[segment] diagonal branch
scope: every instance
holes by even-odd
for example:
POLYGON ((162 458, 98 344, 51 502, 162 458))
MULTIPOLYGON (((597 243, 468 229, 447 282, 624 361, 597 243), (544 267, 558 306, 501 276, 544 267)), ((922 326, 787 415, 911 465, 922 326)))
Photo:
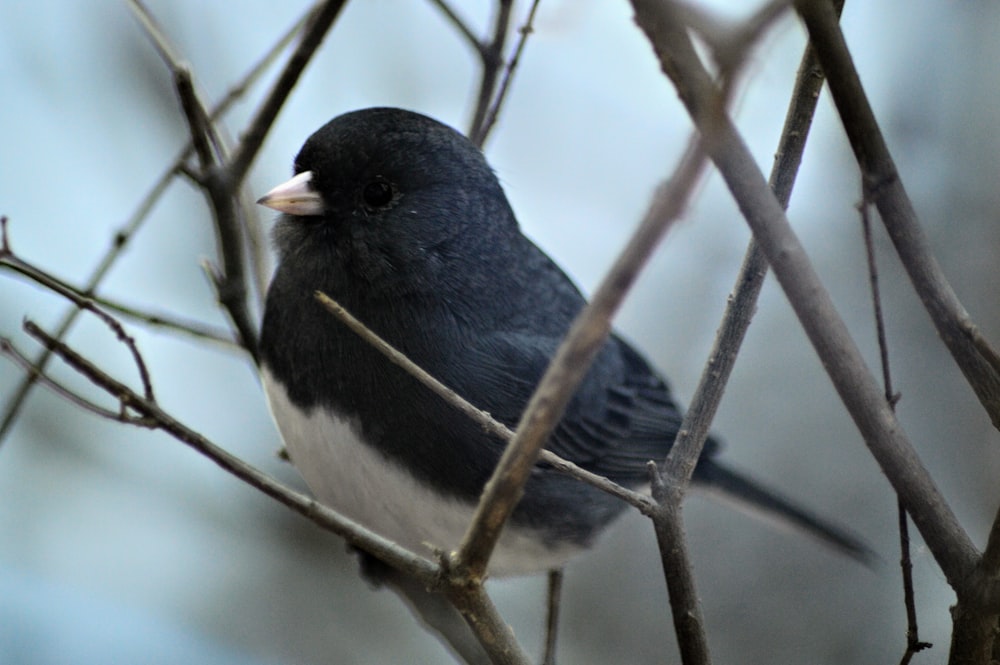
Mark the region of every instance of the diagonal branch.
POLYGON ((482 146, 487 130, 485 123, 486 115, 495 92, 500 71, 503 61, 503 51, 509 31, 511 13, 513 8, 513 0, 497 0, 497 9, 493 27, 493 37, 489 42, 483 43, 480 55, 482 68, 476 106, 470 126, 468 136, 477 146, 482 146))
POLYGON ((430 0, 445 16, 448 20, 456 28, 471 47, 476 50, 480 57, 483 57, 485 49, 483 44, 468 25, 446 1, 442 0, 430 0))
MULTIPOLYGON (((206 457, 224 470, 328 530, 342 536, 352 544, 362 548, 397 568, 403 570, 432 587, 437 585, 440 573, 438 565, 399 546, 306 496, 286 487, 271 477, 221 448, 168 414, 157 403, 138 394, 129 387, 113 378, 93 363, 28 320, 24 325, 27 332, 61 358, 76 371, 120 402, 123 408, 139 414, 143 426, 162 430, 206 457)), ((137 423, 135 418, 123 422, 137 423)))
POLYGON ((519 30, 520 36, 513 53, 504 70, 503 77, 486 113, 483 118, 482 125, 477 132, 475 140, 478 146, 483 146, 497 121, 500 110, 505 100, 521 57, 527 42, 528 37, 533 31, 533 24, 540 0, 533 0, 525 22, 519 30))
POLYGON ((275 119, 304 70, 314 55, 345 4, 347 0, 325 0, 310 11, 311 18, 303 29, 302 37, 271 90, 241 137, 240 142, 233 154, 228 165, 226 174, 230 187, 236 190, 242 183, 248 171, 275 119))
POLYGON ((666 4, 644 0, 632 0, 638 22, 650 38, 665 73, 670 77, 703 138, 705 146, 727 184, 758 241, 763 248, 780 283, 841 397, 872 453, 909 510, 950 584, 957 589, 966 586, 980 556, 928 474, 884 398, 800 243, 747 148, 725 111, 718 106, 715 86, 702 65, 683 26, 676 22, 666 4))
MULTIPOLYGON (((448 574, 441 566, 404 548, 308 497, 286 487, 271 477, 223 449, 172 417, 153 401, 136 393, 85 358, 29 321, 24 325, 27 332, 86 378, 119 401, 123 415, 127 410, 137 413, 137 417, 118 417, 121 422, 162 430, 206 457, 227 472, 302 515, 323 528, 343 537, 349 542, 420 582, 427 590, 443 593, 462 615, 493 662, 509 665, 527 665, 530 661, 481 585, 448 574)), ((8 340, 0 339, 0 352, 10 355, 12 348, 8 340)), ((30 367, 26 370, 36 374, 38 368, 30 367)), ((110 415, 103 408, 101 415, 110 415)))
MULTIPOLYGON (((706 364, 675 441, 664 462, 662 474, 654 466, 651 470, 653 493, 661 507, 653 518, 678 641, 684 664, 709 662, 709 649, 684 533, 682 503, 684 493, 702 451, 710 427, 756 307, 756 303, 768 270, 767 259, 759 244, 752 238, 748 246, 733 293, 729 300, 706 364)), ((799 66, 769 183, 783 207, 787 207, 808 136, 823 81, 814 53, 807 47, 799 66)))
MULTIPOLYGON (((145 398, 151 401, 155 401, 150 375, 145 362, 134 340, 117 320, 102 310, 91 300, 80 295, 75 291, 39 268, 23 260, 12 252, 7 233, 7 217, 0 217, 0 232, 2 232, 2 243, 0 243, 0 266, 6 266, 47 289, 67 299, 79 309, 89 311, 110 328, 116 336, 126 347, 132 356, 143 387, 145 398)), ((42 373, 39 367, 35 378, 40 378, 42 373)))
POLYGON ((828 0, 796 0, 795 5, 803 20, 828 78, 830 90, 869 191, 899 256, 938 333, 990 417, 995 427, 1000 428, 1000 357, 994 347, 988 343, 959 300, 934 256, 867 99, 840 28, 828 0))
MULTIPOLYGON (((371 330, 325 293, 318 291, 315 295, 320 304, 349 328, 395 364, 403 369, 448 403, 493 435, 507 442, 513 438, 514 432, 484 411, 473 405, 442 383, 371 330)), ((652 502, 648 496, 624 487, 602 476, 593 473, 547 450, 542 450, 538 459, 552 466, 555 470, 587 483, 626 502, 647 514, 652 508, 652 502)))
MULTIPOLYGON (((99 285, 147 219, 153 208, 166 191, 191 154, 193 147, 189 142, 155 182, 123 225, 114 233, 109 247, 80 290, 83 295, 93 297, 99 285)), ((274 44, 226 94, 213 110, 210 116, 214 121, 228 110, 264 72, 301 27, 304 19, 301 19, 288 30, 274 44)), ((28 373, 15 390, 0 419, 0 446, 15 422, 36 378, 28 373)), ((56 328, 54 335, 58 340, 63 337, 75 321, 81 310, 75 307, 68 309, 56 328)), ((33 361, 33 365, 43 371, 52 355, 46 348, 33 361)))
POLYGON ((508 445, 482 495, 472 522, 453 558, 456 567, 465 570, 474 579, 482 577, 502 528, 523 492, 524 484, 544 444, 561 417, 567 404, 610 332, 612 318, 641 270, 670 226, 682 211, 686 197, 701 171, 700 160, 686 158, 673 178, 660 188, 649 211, 587 304, 577 317, 549 365, 520 419, 514 437, 508 445))

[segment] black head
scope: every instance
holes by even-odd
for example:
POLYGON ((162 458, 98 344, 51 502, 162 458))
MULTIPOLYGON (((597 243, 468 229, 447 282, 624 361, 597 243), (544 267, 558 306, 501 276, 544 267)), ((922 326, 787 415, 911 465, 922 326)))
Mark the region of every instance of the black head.
POLYGON ((418 113, 392 108, 373 108, 344 114, 327 123, 308 139, 294 161, 295 178, 269 193, 259 202, 283 212, 273 232, 282 270, 292 269, 314 280, 315 287, 337 291, 363 289, 370 295, 441 291, 443 279, 454 281, 454 275, 483 270, 469 262, 490 263, 519 230, 497 180, 478 148, 456 130, 418 113))

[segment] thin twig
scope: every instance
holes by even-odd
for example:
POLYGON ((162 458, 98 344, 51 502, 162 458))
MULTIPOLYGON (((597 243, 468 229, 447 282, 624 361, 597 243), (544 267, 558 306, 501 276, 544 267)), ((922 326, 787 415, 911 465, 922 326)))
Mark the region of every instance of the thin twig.
POLYGON ((545 642, 541 665, 556 665, 556 651, 563 582, 563 569, 555 569, 548 572, 547 581, 547 606, 545 642))
MULTIPOLYGON (((494 419, 489 413, 478 408, 441 382, 375 333, 351 314, 341 305, 325 293, 317 291, 315 295, 320 304, 344 324, 392 362, 404 370, 489 433, 508 443, 513 438, 514 432, 504 424, 494 419)), ((555 470, 587 483, 630 504, 646 514, 652 507, 652 501, 648 496, 624 487, 604 477, 588 471, 548 450, 540 452, 539 460, 552 466, 555 470)))
MULTIPOLYGON (((174 178, 184 166, 192 151, 190 140, 170 165, 166 168, 121 227, 114 232, 109 247, 80 290, 81 293, 94 295, 100 283, 126 249, 174 178)), ((264 72, 304 23, 304 16, 278 39, 263 57, 231 88, 215 107, 210 117, 215 120, 227 111, 264 72)), ((0 446, 13 426, 23 404, 30 392, 35 380, 34 375, 29 374, 19 383, 6 407, 0 420, 0 446)), ((75 321, 81 310, 74 307, 68 309, 56 327, 54 335, 58 340, 63 337, 75 321)), ((52 354, 45 348, 32 363, 43 371, 52 354)))
POLYGON ((234 339, 231 331, 222 327, 209 325, 196 320, 178 316, 170 313, 151 311, 117 302, 103 297, 94 297, 92 301, 109 311, 113 311, 122 316, 155 328, 160 328, 166 331, 221 345, 228 349, 241 352, 246 350, 234 339))
POLYGON ((512 56, 505 67, 501 83, 486 115, 480 133, 480 137, 477 143, 480 147, 484 145, 497 121, 501 107, 506 98, 515 71, 519 63, 529 35, 533 33, 533 25, 536 12, 541 0, 533 0, 526 19, 519 31, 520 36, 512 56))
POLYGON ((127 0, 130 9, 156 50, 160 57, 174 68, 181 60, 176 50, 153 15, 141 0, 127 0))
MULTIPOLYGON (((4 230, 3 244, 0 248, 0 265, 6 265, 40 285, 70 301, 78 308, 90 312, 110 328, 117 338, 126 346, 133 358, 146 398, 151 401, 155 400, 149 371, 133 337, 128 335, 121 323, 100 308, 91 300, 80 295, 75 291, 39 268, 25 261, 11 251, 6 232, 7 218, 0 218, 0 225, 4 230)), ((38 368, 38 376, 42 375, 42 368, 38 368)))
POLYGON ((7 260, 0 256, 0 269, 6 269, 23 276, 60 295, 73 294, 82 301, 90 301, 104 309, 142 323, 169 331, 220 344, 229 348, 243 350, 232 338, 230 331, 223 328, 211 326, 197 321, 162 312, 147 311, 102 297, 91 295, 55 276, 50 272, 29 264, 21 259, 14 261, 7 260))
MULTIPOLYGON (((113 397, 119 400, 123 407, 133 411, 141 416, 143 426, 162 430, 202 454, 224 470, 309 519, 324 528, 343 537, 349 542, 371 553, 387 563, 420 579, 431 589, 439 586, 441 571, 438 565, 401 547, 304 495, 292 490, 218 446, 172 417, 154 402, 143 397, 124 384, 118 381, 69 347, 30 322, 26 322, 25 329, 29 334, 51 350, 84 377, 113 397)), ((134 420, 126 420, 131 424, 139 424, 134 420)))
POLYGON ((302 37, 270 91, 243 133, 227 167, 226 177, 234 191, 241 185, 278 114, 305 68, 312 59, 347 0, 325 0, 311 10, 310 18, 302 32, 302 37))
POLYGON ((449 4, 443 0, 430 0, 460 32, 468 44, 476 51, 480 58, 484 57, 485 46, 469 27, 467 23, 453 10, 449 4))
POLYGON ((485 136, 485 129, 484 124, 487 111, 494 96, 500 69, 503 63, 503 50, 509 30, 511 13, 513 6, 513 0, 497 0, 497 8, 493 26, 493 37, 488 43, 484 44, 481 54, 481 72, 476 105, 470 125, 468 136, 476 145, 482 147, 485 136))
MULTIPOLYGON (((880 354, 880 364, 883 376, 884 396, 893 411, 901 396, 894 391, 890 367, 888 345, 884 319, 878 269, 871 223, 869 194, 862 180, 863 194, 859 209, 868 270, 877 340, 880 354)), ((899 665, 907 665, 916 653, 932 646, 933 644, 920 641, 914 593, 908 522, 904 501, 897 496, 898 527, 900 543, 900 564, 904 595, 904 607, 907 621, 906 640, 906 648, 899 665)))
POLYGON ((907 619, 906 642, 906 648, 904 654, 900 660, 900 665, 907 665, 918 652, 933 647, 932 643, 920 640, 917 619, 910 552, 910 543, 907 514, 902 500, 897 496, 897 509, 901 551, 900 562, 904 594, 904 606, 907 619))
POLYGON ((122 423, 145 426, 144 422, 139 418, 130 417, 124 410, 114 411, 101 406, 87 399, 53 379, 43 372, 15 347, 10 339, 5 337, 0 337, 0 353, 11 359, 13 363, 22 369, 25 373, 34 377, 37 383, 50 390, 57 395, 84 410, 103 418, 122 423))

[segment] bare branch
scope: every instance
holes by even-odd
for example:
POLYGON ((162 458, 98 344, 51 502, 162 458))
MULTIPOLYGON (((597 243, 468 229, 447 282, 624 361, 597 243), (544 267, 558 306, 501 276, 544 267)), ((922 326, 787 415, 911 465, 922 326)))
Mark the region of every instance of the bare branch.
POLYGON ((141 0, 127 0, 130 9, 150 40, 160 57, 170 66, 171 71, 175 71, 182 67, 181 58, 156 19, 141 0))
POLYGON ((649 461, 649 468, 652 493, 659 503, 652 519, 658 543, 668 588, 672 617, 682 663, 686 665, 710 665, 711 661, 703 614, 697 592, 684 529, 682 505, 684 485, 680 484, 666 484, 655 462, 649 461))
MULTIPOLYGON (((871 206, 867 189, 862 178, 863 194, 859 209, 873 304, 873 311, 882 372, 885 399, 894 411, 900 397, 894 390, 891 375, 887 337, 885 328, 878 274, 878 269, 869 211, 871 206)), ((916 653, 932 646, 930 643, 920 641, 915 602, 910 553, 910 542, 907 515, 903 501, 897 497, 898 528, 900 539, 900 564, 904 596, 904 608, 907 619, 906 648, 899 665, 907 665, 916 653)))
POLYGON ((113 378, 91 362, 29 321, 25 325, 26 331, 61 358, 74 369, 97 386, 120 401, 123 407, 138 413, 142 420, 129 419, 122 421, 162 430, 202 454, 224 470, 309 519, 322 527, 343 537, 349 542, 371 553, 391 565, 412 575, 432 588, 438 585, 441 571, 438 565, 403 548, 315 501, 286 487, 267 475, 216 445, 178 421, 160 408, 156 403, 141 396, 124 384, 113 378))
POLYGON ((559 619, 562 593, 563 569, 548 571, 548 597, 544 651, 541 663, 545 665, 556 665, 556 651, 559 619))
MULTIPOLYGON (((72 302, 77 308, 91 312, 110 328, 116 336, 128 349, 134 360, 143 388, 147 400, 155 401, 150 375, 144 360, 136 345, 134 338, 127 334, 120 322, 95 305, 93 301, 81 295, 44 271, 18 257, 11 251, 6 232, 7 218, 0 218, 0 225, 4 231, 3 247, 0 251, 0 266, 6 266, 40 285, 72 302)), ((36 369, 37 378, 42 375, 42 369, 32 364, 36 369)))
POLYGON ((129 318, 154 327, 159 327, 171 332, 177 333, 220 344, 229 348, 243 350, 232 338, 231 333, 226 329, 210 326, 194 320, 176 316, 171 313, 146 311, 101 297, 93 296, 70 284, 46 271, 15 256, 5 257, 0 251, 0 269, 9 270, 25 277, 53 292, 69 299, 80 308, 93 311, 87 303, 92 303, 107 311, 112 311, 129 318))
POLYGON ((103 297, 94 297, 92 301, 109 311, 113 311, 122 316, 144 324, 170 332, 217 344, 234 351, 244 352, 245 350, 233 337, 231 331, 225 328, 209 325, 196 320, 175 315, 171 313, 145 310, 141 308, 114 301, 103 297))
MULTIPOLYGON (((129 245, 131 239, 140 229, 155 205, 184 166, 192 151, 190 141, 164 171, 140 202, 136 209, 113 235, 109 248, 79 291, 84 294, 94 295, 101 281, 129 245)), ((290 28, 249 71, 227 93, 209 116, 215 120, 228 110, 262 74, 299 29, 304 18, 290 28)), ((0 446, 15 423, 17 416, 35 381, 34 375, 28 374, 17 386, 0 419, 0 446)), ((75 307, 69 309, 56 327, 55 337, 60 340, 73 324, 81 310, 75 307)), ((52 354, 45 348, 34 361, 33 365, 44 370, 52 354)))
POLYGON ((936 327, 937 331, 996 427, 1000 429, 1000 363, 996 349, 987 342, 961 303, 936 260, 875 118, 828 0, 795 0, 795 5, 803 20, 828 78, 830 89, 868 189, 912 283, 936 327))
POLYGON ((477 53, 482 58, 484 57, 485 47, 483 44, 466 23, 448 3, 443 0, 430 0, 458 30, 467 42, 477 53))
POLYGON ((483 146, 496 123, 502 105, 505 100, 516 69, 519 63, 529 35, 533 33, 533 23, 540 0, 533 0, 525 22, 519 30, 520 37, 513 53, 504 70, 504 74, 498 90, 484 119, 477 144, 483 146))
POLYGON ((487 651, 493 665, 530 665, 531 660, 517 641, 510 626, 499 613, 480 583, 470 583, 463 577, 450 574, 445 577, 448 584, 445 588, 445 594, 463 616, 481 644, 487 651))
POLYGON ((965 585, 979 558, 975 547, 940 494, 886 402, 784 214, 727 114, 718 107, 715 86, 702 66, 683 26, 674 21, 668 8, 662 3, 633 0, 637 20, 655 47, 665 73, 671 78, 705 142, 705 146, 737 201, 745 217, 765 251, 779 281, 841 397, 878 462, 902 498, 951 585, 957 588, 965 585))
POLYGON ((476 145, 481 147, 485 138, 485 120, 487 111, 494 96, 500 69, 503 63, 503 50, 509 30, 511 11, 513 7, 513 0, 497 0, 497 9, 493 27, 493 36, 490 42, 484 44, 481 53, 481 62, 482 68, 476 107, 470 125, 468 136, 476 145))
POLYGON ((485 488, 473 520, 454 558, 457 566, 466 569, 474 579, 482 576, 503 526, 523 492, 523 487, 543 445, 560 419, 570 399, 610 332, 612 318, 643 267, 672 223, 681 211, 705 160, 685 159, 672 180, 661 187, 649 211, 587 304, 577 317, 553 358, 522 415, 514 435, 485 488))
MULTIPOLYGON (((505 441, 512 439, 514 432, 505 425, 496 420, 488 413, 471 404, 460 395, 446 386, 375 333, 352 315, 341 305, 323 292, 319 291, 314 295, 321 305, 354 332, 395 364, 403 369, 443 399, 493 435, 505 441)), ((624 487, 604 477, 593 473, 547 450, 542 450, 538 459, 552 466, 555 470, 580 480, 621 499, 645 513, 652 509, 652 500, 647 496, 624 487)))
MULTIPOLYGON (((707 639, 684 534, 682 502, 685 490, 702 451, 710 427, 756 307, 756 303, 768 269, 766 257, 759 244, 751 239, 707 362, 676 439, 665 461, 663 474, 653 467, 653 491, 661 506, 654 515, 654 523, 683 663, 710 661, 707 639)), ((783 207, 787 207, 810 129, 823 79, 812 50, 807 48, 800 63, 769 183, 783 207)), ((727 83, 732 90, 736 63, 731 63, 727 83)))
POLYGON ((137 394, 64 344, 28 322, 25 330, 92 382, 121 401, 122 407, 138 413, 141 420, 131 418, 123 421, 163 430, 211 460, 219 467, 322 527, 345 538, 349 542, 424 584, 427 589, 443 593, 461 613, 494 663, 506 663, 512 665, 527 665, 530 661, 521 649, 508 625, 503 620, 479 583, 469 583, 467 578, 455 576, 434 563, 369 530, 362 525, 287 487, 187 427, 162 410, 156 403, 137 394))
POLYGON ((146 426, 140 419, 130 417, 122 409, 116 412, 101 406, 83 397, 45 374, 14 346, 11 340, 0 336, 0 352, 9 358, 27 374, 32 376, 41 385, 49 389, 59 396, 86 411, 101 417, 118 422, 146 426))
POLYGON ((345 4, 347 0, 324 0, 316 5, 310 12, 311 17, 305 27, 300 41, 265 100, 260 106, 243 135, 227 167, 226 176, 234 192, 241 185, 249 169, 274 121, 305 68, 311 60, 345 4))

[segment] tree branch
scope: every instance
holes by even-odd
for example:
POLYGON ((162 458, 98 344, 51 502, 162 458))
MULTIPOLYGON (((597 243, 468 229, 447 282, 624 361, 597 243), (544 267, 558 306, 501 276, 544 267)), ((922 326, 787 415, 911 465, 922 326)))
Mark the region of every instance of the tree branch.
POLYGON ((494 97, 500 69, 503 63, 503 50, 509 30, 511 11, 513 7, 513 0, 497 0, 497 7, 493 28, 493 37, 489 42, 482 45, 481 56, 482 68, 476 107, 472 119, 468 136, 477 146, 482 146, 486 136, 485 118, 491 101, 494 97))
POLYGON ((84 357, 28 320, 25 324, 26 331, 83 376, 120 402, 123 410, 128 409, 140 415, 140 421, 132 418, 121 421, 162 430, 206 457, 224 470, 322 527, 343 537, 350 543, 371 553, 394 567, 414 576, 430 587, 438 586, 441 571, 438 565, 399 546, 308 497, 286 487, 271 477, 226 451, 172 417, 152 400, 138 394, 126 385, 116 380, 84 357))
POLYGON ((524 24, 519 30, 520 36, 511 58, 504 69, 504 74, 498 89, 483 120, 483 124, 478 133, 478 138, 475 142, 482 148, 496 123, 502 105, 505 100, 516 69, 519 63, 529 35, 533 33, 533 22, 540 0, 533 0, 524 24))
POLYGON ((690 191, 699 174, 704 160, 692 158, 690 151, 671 180, 660 187, 649 211, 587 304, 577 317, 549 365, 520 419, 513 438, 508 445, 482 495, 473 520, 453 560, 454 565, 476 579, 482 576, 502 528, 520 497, 525 483, 542 447, 561 417, 567 404, 610 332, 611 320, 634 281, 663 236, 683 209, 690 191))
MULTIPOLYGON (((758 242, 751 239, 706 365, 673 445, 665 460, 662 473, 652 467, 653 491, 659 506, 654 522, 679 645, 683 663, 707 663, 711 659, 684 535, 682 504, 684 494, 702 449, 756 307, 756 303, 768 269, 766 257, 758 242)), ((823 81, 814 53, 807 47, 800 63, 769 183, 782 207, 787 207, 808 136, 823 81)), ((728 68, 731 74, 737 63, 731 62, 728 68)))
POLYGON ((720 108, 714 84, 699 60, 683 26, 675 22, 667 5, 647 0, 632 0, 637 20, 653 44, 665 73, 670 77, 703 138, 705 146, 727 184, 758 241, 766 253, 771 266, 842 399, 873 454, 897 492, 902 496, 920 531, 950 583, 957 589, 965 586, 979 558, 975 548, 920 461, 878 387, 783 212, 724 109, 720 108))
MULTIPOLYGON (((348 312, 345 308, 323 292, 317 291, 315 295, 320 304, 345 325, 395 364, 403 369, 452 406, 493 435, 508 443, 513 438, 514 432, 487 413, 470 403, 457 393, 450 389, 379 336, 348 312)), ((587 483, 628 503, 646 514, 652 509, 652 501, 648 496, 624 487, 604 477, 588 471, 548 450, 541 450, 539 460, 552 466, 555 470, 587 483)))
POLYGON ((251 121, 247 130, 241 135, 239 143, 227 166, 226 178, 234 192, 242 184, 249 169, 274 121, 289 95, 346 3, 346 0, 323 0, 310 11, 310 18, 305 27, 300 41, 266 98, 251 121))
POLYGON ((828 79, 830 90, 868 189, 910 279, 942 339, 996 427, 1000 430, 1000 361, 996 349, 988 343, 959 300, 936 260, 897 170, 866 96, 839 26, 828 0, 796 0, 794 4, 805 24, 828 79))

